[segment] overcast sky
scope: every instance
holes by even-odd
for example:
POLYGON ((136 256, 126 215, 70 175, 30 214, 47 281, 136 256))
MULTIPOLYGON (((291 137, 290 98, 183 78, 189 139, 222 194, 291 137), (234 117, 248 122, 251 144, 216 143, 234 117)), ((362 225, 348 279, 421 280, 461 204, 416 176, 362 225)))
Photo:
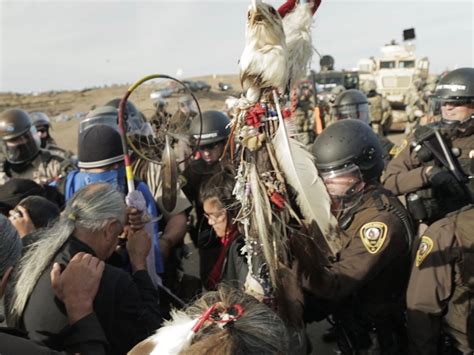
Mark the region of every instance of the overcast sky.
MULTIPOLYGON (((180 68, 184 77, 213 74, 233 74, 238 72, 237 62, 243 48, 246 12, 250 0, 189 1, 120 1, 116 0, 46 1, 0 0, 0 91, 39 91, 57 89, 81 89, 85 87, 107 84, 133 82, 146 74, 159 73, 175 75, 180 68)), ((453 1, 403 0, 388 1, 324 0, 315 18, 313 30, 313 43, 320 53, 334 55, 337 67, 348 69, 356 66, 359 59, 379 55, 379 47, 392 39, 401 40, 403 28, 415 27, 417 36, 417 54, 430 57, 433 72, 463 66, 474 66, 474 0, 453 1)), ((268 0, 276 7, 285 0, 268 0)), ((318 56, 313 61, 317 69, 318 56)))

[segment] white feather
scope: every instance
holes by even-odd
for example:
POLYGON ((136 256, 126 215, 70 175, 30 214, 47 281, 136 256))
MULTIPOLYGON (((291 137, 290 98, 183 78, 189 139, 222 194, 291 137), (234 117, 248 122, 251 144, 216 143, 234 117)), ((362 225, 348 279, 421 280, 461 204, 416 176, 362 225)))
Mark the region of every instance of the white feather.
POLYGON ((265 190, 260 181, 257 170, 256 164, 251 164, 249 177, 253 203, 253 212, 254 220, 250 222, 255 226, 261 246, 262 246, 264 259, 267 263, 270 275, 270 278, 274 287, 277 286, 276 280, 277 260, 275 260, 272 239, 275 238, 275 234, 271 235, 269 232, 271 228, 271 222, 269 219, 269 213, 271 210, 271 205, 265 190))
POLYGON ((191 341, 192 328, 196 324, 197 318, 194 319, 190 317, 183 311, 172 311, 172 318, 170 321, 166 321, 162 327, 158 329, 156 333, 143 341, 144 342, 152 342, 154 345, 154 349, 149 353, 152 355, 177 355, 184 349, 190 345, 191 341))
POLYGON ((313 20, 310 3, 301 3, 296 6, 294 10, 286 15, 283 20, 284 31, 286 38, 286 42, 288 53, 288 74, 290 82, 290 89, 298 81, 305 77, 310 63, 313 51, 311 33, 311 28, 313 20))
POLYGON ((331 201, 325 185, 319 176, 311 153, 307 151, 303 145, 295 140, 288 137, 286 126, 280 111, 275 91, 274 94, 274 99, 277 106, 277 110, 279 118, 279 126, 272 141, 279 166, 285 176, 286 182, 293 188, 297 195, 296 198, 298 205, 309 226, 314 221, 318 226, 326 240, 331 251, 335 254, 341 249, 337 238, 334 238, 334 233, 337 229, 338 224, 330 209, 331 205, 331 201))

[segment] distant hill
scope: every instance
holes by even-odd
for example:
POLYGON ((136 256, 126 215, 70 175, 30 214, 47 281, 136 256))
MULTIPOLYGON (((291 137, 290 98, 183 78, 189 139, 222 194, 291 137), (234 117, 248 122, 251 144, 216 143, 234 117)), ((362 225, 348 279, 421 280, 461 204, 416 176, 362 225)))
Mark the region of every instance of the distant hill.
MULTIPOLYGON (((77 148, 77 129, 80 118, 94 107, 103 105, 112 99, 122 97, 125 93, 129 84, 111 86, 73 91, 54 91, 32 94, 0 93, 0 112, 6 109, 16 107, 21 108, 29 112, 38 111, 45 112, 52 120, 53 129, 51 133, 60 146, 75 152, 77 148)), ((194 92, 202 111, 213 109, 222 110, 226 96, 239 95, 240 83, 237 75, 220 75, 218 76, 207 76, 191 78, 184 80, 202 80, 211 85, 212 89, 208 92, 194 92), (233 85, 234 90, 225 92, 220 91, 217 86, 220 81, 233 85)), ((150 84, 143 84, 132 95, 130 99, 148 118, 154 113, 153 102, 150 98, 150 93, 163 85, 150 80, 150 84)), ((178 98, 184 94, 175 94, 168 98, 168 110, 171 114, 176 111, 178 98)))

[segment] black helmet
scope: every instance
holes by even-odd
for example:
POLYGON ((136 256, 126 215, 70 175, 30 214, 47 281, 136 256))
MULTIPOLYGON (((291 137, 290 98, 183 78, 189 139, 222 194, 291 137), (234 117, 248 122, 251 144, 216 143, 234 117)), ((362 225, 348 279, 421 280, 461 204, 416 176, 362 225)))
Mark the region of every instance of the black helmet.
POLYGON ((80 133, 96 125, 106 125, 118 130, 118 110, 111 106, 105 106, 101 107, 98 107, 90 111, 83 120, 79 123, 79 133, 80 133))
POLYGON ((201 120, 196 116, 192 121, 190 126, 189 133, 193 141, 197 141, 201 132, 200 146, 214 143, 225 140, 227 139, 230 133, 230 126, 229 128, 230 121, 227 115, 219 111, 207 111, 202 114, 202 133, 201 130, 201 120))
POLYGON ((35 127, 45 127, 49 128, 50 126, 50 121, 48 116, 43 112, 31 112, 30 115, 31 118, 35 127))
POLYGON ((333 107, 336 120, 347 119, 347 118, 358 119, 368 124, 370 123, 369 113, 368 100, 366 96, 362 91, 354 89, 345 90, 336 97, 333 107))
MULTIPOLYGON (((127 133, 135 134, 140 135, 146 135, 146 136, 154 134, 153 130, 150 124, 146 120, 142 114, 137 108, 131 101, 127 100, 125 108, 125 113, 124 118, 126 123, 126 127, 127 133)), ((121 99, 117 98, 106 103, 105 106, 109 106, 117 109, 117 116, 121 99)))
POLYGON ((365 182, 375 180, 379 178, 384 168, 383 151, 380 145, 378 137, 368 125, 359 120, 349 119, 336 122, 328 127, 318 136, 311 149, 314 156, 317 168, 322 173, 338 170, 353 165, 358 167, 365 182))
POLYGON ((432 116, 437 116, 442 115, 442 119, 449 121, 463 121, 473 116, 474 112, 474 90, 474 68, 460 68, 450 72, 443 76, 437 85, 434 93, 430 98, 430 108, 432 116), (450 112, 441 112, 441 106, 451 103, 455 106, 472 106, 473 111, 465 117, 454 118, 446 117, 450 112))
POLYGON ((36 129, 32 122, 31 117, 24 111, 20 109, 11 109, 5 111, 0 114, 0 140, 3 152, 8 162, 15 164, 20 164, 31 160, 39 153, 40 141, 36 129))

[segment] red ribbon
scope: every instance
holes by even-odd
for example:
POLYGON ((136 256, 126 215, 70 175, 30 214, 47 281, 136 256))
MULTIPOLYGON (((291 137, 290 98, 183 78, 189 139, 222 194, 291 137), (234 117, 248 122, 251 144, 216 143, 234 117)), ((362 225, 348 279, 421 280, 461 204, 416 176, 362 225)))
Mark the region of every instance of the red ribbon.
POLYGON ((270 198, 271 202, 275 205, 281 210, 284 209, 285 205, 285 201, 283 197, 278 193, 277 192, 273 192, 270 198))
POLYGON ((282 110, 282 117, 285 119, 287 119, 291 117, 292 116, 292 112, 290 108, 286 108, 282 110))
POLYGON ((248 111, 245 119, 247 124, 256 128, 259 128, 261 124, 261 118, 265 115, 266 111, 258 102, 255 106, 248 111))

